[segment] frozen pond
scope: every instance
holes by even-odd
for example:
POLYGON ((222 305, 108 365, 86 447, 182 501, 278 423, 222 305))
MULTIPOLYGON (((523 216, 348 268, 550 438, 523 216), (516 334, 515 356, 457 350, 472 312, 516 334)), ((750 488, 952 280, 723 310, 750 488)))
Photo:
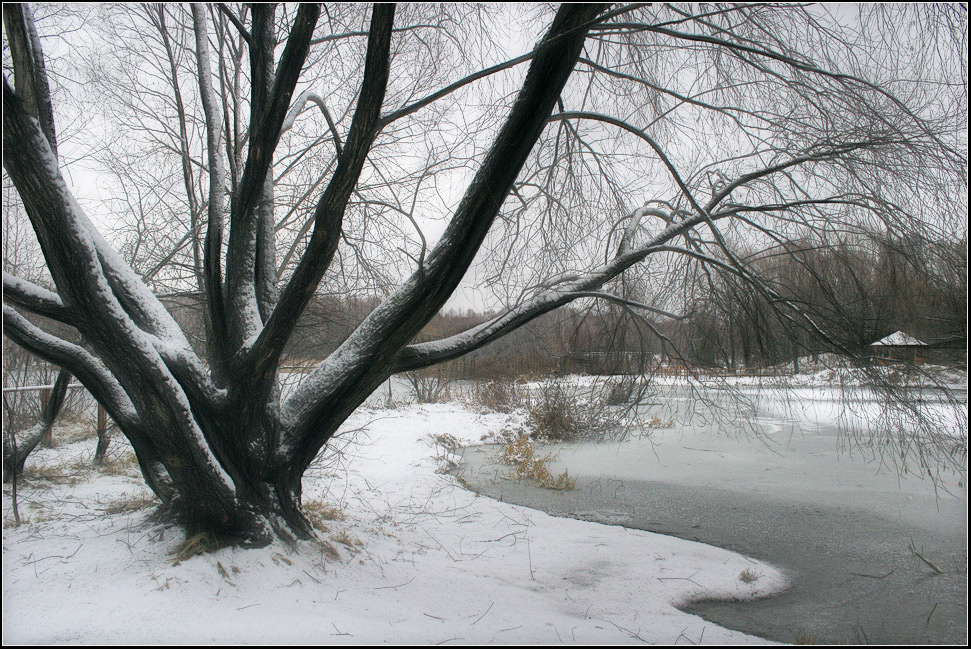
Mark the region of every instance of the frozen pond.
MULTIPOLYGON (((557 493, 502 478, 509 470, 495 463, 496 451, 487 447, 466 449, 464 477, 483 494, 559 514, 662 532, 723 547, 773 563, 786 571, 792 584, 786 594, 753 603, 701 602, 686 609, 722 625, 781 642, 810 641, 817 643, 965 643, 967 636, 967 486, 961 473, 943 470, 936 484, 911 473, 903 474, 854 448, 844 431, 878 406, 863 395, 849 411, 826 390, 802 389, 787 405, 770 393, 748 390, 749 404, 719 417, 728 401, 716 393, 712 407, 704 406, 682 389, 671 386, 648 398, 642 414, 676 425, 655 430, 650 437, 613 444, 559 444, 546 449, 557 456, 550 468, 554 476, 565 469, 578 478, 576 490, 557 493), (729 418, 743 423, 734 427, 724 424, 729 418)), ((939 426, 966 426, 966 395, 962 413, 941 416, 939 426)), ((943 410, 932 393, 922 395, 922 406, 943 410)))

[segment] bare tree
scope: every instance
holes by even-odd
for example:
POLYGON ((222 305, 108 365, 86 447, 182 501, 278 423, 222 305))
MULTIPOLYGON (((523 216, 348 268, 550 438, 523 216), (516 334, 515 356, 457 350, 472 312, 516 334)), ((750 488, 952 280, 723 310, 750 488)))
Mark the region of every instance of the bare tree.
MULTIPOLYGON (((301 4, 296 12, 267 5, 137 9, 149 23, 164 81, 128 103, 160 99, 158 112, 146 126, 179 161, 166 177, 182 180, 177 204, 166 197, 172 185, 124 201, 134 211, 180 213, 178 233, 155 258, 161 270, 183 264, 168 280, 193 283, 206 299, 207 349, 199 355, 150 287, 96 229, 66 185, 54 153, 53 106, 40 45, 27 8, 5 21, 12 63, 4 84, 4 167, 21 195, 57 291, 4 274, 4 332, 21 346, 72 371, 107 410, 134 447, 143 475, 168 514, 187 528, 247 546, 313 534, 300 508, 301 476, 338 428, 374 389, 394 373, 421 369, 469 353, 572 301, 604 299, 653 316, 678 318, 716 273, 728 273, 771 305, 778 317, 839 347, 841 343, 737 252, 791 240, 828 240, 871 229, 944 229, 953 204, 940 200, 941 188, 963 187, 967 158, 960 132, 966 116, 966 86, 951 83, 952 41, 964 22, 933 41, 937 56, 918 60, 886 35, 907 36, 925 12, 874 25, 866 15, 852 28, 803 6, 562 5, 551 18, 541 7, 519 8, 521 25, 546 24, 544 37, 527 53, 498 63, 468 55, 488 38, 475 21, 457 21, 440 7, 374 5, 367 26, 358 10, 301 4), (370 285, 383 299, 285 399, 277 376, 285 347, 325 276, 370 285), (433 341, 415 342, 471 269, 511 302, 499 315, 470 330, 433 341), (449 205, 448 226, 432 246, 417 219, 435 194, 460 181, 465 192, 449 205), (15 307, 76 326, 86 344, 75 345, 32 324, 15 307), (301 87, 302 72, 330 69, 343 93, 327 98, 301 87), (636 301, 614 286, 624 274, 636 275, 650 298, 636 301), (443 48, 450 41, 467 55, 460 66, 446 65, 443 48), (320 108, 308 125, 297 120, 306 105, 320 108)), ((124 37, 117 47, 140 48, 124 37)))

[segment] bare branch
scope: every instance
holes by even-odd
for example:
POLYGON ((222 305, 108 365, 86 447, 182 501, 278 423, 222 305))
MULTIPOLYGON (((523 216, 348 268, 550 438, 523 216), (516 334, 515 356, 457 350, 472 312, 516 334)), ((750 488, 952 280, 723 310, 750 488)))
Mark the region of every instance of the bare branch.
POLYGON ((656 314, 672 320, 681 321, 686 319, 691 316, 685 314, 679 315, 656 307, 601 291, 577 291, 570 294, 572 298, 595 298, 602 299, 656 314))
POLYGON ((250 34, 237 16, 223 3, 216 3, 217 9, 229 19, 236 28, 239 34, 248 45, 252 45, 250 34))
MULTIPOLYGON (((511 68, 524 62, 532 60, 538 53, 539 47, 520 56, 489 67, 466 76, 431 94, 424 98, 385 115, 381 119, 381 128, 399 119, 415 112, 473 82, 511 68)), ((614 17, 649 5, 642 3, 635 3, 607 12, 586 24, 577 28, 584 29, 592 27, 595 23, 608 20, 614 17)), ((550 40, 543 43, 540 47, 547 46, 555 41, 550 40)))
POLYGON ((682 32, 658 26, 645 26, 645 30, 689 41, 702 42, 724 47, 727 51, 751 54, 778 61, 798 70, 833 79, 843 83, 855 84, 876 92, 890 101, 900 109, 922 129, 924 135, 932 139, 942 150, 959 157, 962 155, 951 146, 942 141, 932 128, 899 99, 885 89, 857 76, 823 69, 808 61, 797 59, 765 48, 749 46, 702 34, 682 32))
POLYGON ((398 109, 382 117, 379 125, 383 127, 397 120, 413 113, 473 82, 504 70, 509 69, 524 62, 532 60, 537 54, 539 47, 525 54, 469 75, 418 101, 398 109))

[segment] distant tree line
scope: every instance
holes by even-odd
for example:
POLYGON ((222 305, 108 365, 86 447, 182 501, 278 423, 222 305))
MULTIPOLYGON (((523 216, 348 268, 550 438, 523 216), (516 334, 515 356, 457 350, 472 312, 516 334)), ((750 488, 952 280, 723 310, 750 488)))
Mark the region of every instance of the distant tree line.
MULTIPOLYGON (((939 350, 938 360, 961 360, 967 347, 967 233, 958 241, 905 240, 885 238, 835 246, 788 246, 783 250, 752 253, 752 263, 768 281, 772 281, 781 296, 800 305, 824 331, 848 344, 849 351, 866 357, 869 345, 899 329, 939 350)), ((712 291, 698 301, 694 315, 675 335, 686 357, 700 364, 732 368, 772 365, 833 350, 832 346, 805 328, 792 326, 761 296, 747 289, 736 277, 726 274, 715 277, 708 285, 712 291)))
MULTIPOLYGON (((632 306, 600 301, 574 305, 539 317, 513 333, 443 368, 453 377, 485 379, 576 372, 612 373, 654 366, 660 362, 733 370, 771 366, 837 350, 809 328, 792 326, 769 301, 731 273, 707 275, 697 291, 686 299, 681 320, 652 316, 632 306)), ((851 344, 850 351, 865 357, 870 344, 899 329, 944 351, 939 358, 963 359, 967 337, 967 235, 951 242, 883 239, 872 239, 833 246, 801 245, 749 253, 748 261, 784 298, 801 305, 825 333, 851 344)), ((315 298, 301 318, 295 334, 285 350, 290 364, 318 359, 332 352, 381 301, 376 297, 322 295, 315 298)), ((496 316, 494 312, 469 310, 439 313, 422 331, 417 341, 441 339, 465 331, 496 316)), ((203 303, 197 295, 169 296, 168 305, 198 348, 204 349, 203 303)))

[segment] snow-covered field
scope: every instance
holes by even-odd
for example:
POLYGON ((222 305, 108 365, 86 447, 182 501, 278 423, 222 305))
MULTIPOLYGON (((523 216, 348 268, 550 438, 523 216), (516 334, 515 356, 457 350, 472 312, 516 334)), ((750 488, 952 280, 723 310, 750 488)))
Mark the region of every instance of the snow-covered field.
MULTIPOLYGON (((786 577, 772 567, 720 549, 650 533, 562 518, 476 496, 441 469, 453 456, 434 438, 445 433, 462 443, 474 443, 510 424, 509 415, 476 414, 455 403, 358 412, 347 424, 342 456, 329 456, 305 477, 305 502, 327 522, 320 543, 304 542, 293 548, 280 544, 257 550, 224 549, 173 563, 173 552, 184 539, 178 530, 149 523, 148 493, 131 462, 116 461, 108 474, 88 468, 95 441, 88 439, 37 452, 29 459, 35 477, 20 486, 20 512, 28 521, 14 528, 9 484, 3 487, 3 637, 5 643, 504 643, 758 643, 759 639, 724 629, 675 609, 678 604, 697 598, 753 598, 783 590, 786 577)), ((114 440, 116 457, 123 445, 114 440)))

